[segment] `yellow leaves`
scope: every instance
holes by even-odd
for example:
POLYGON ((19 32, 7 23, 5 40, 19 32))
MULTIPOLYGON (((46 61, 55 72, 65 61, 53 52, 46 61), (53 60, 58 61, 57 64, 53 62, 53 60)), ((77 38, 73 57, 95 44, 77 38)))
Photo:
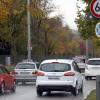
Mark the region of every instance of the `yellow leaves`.
POLYGON ((33 0, 33 1, 30 7, 27 8, 30 9, 31 13, 33 17, 38 19, 39 18, 44 19, 45 15, 43 11, 39 5, 40 2, 37 0, 33 0))
POLYGON ((1 8, 0 6, 0 22, 6 20, 8 16, 8 12, 9 14, 8 9, 2 8, 1 8))
POLYGON ((16 16, 20 15, 23 11, 21 10, 13 9, 13 14, 16 16))
POLYGON ((0 23, 2 21, 3 22, 7 20, 8 18, 10 8, 12 4, 12 1, 14 0, 1 0, 0 3, 0 23))
POLYGON ((12 4, 13 0, 1 0, 0 3, 0 5, 6 6, 10 6, 12 4))

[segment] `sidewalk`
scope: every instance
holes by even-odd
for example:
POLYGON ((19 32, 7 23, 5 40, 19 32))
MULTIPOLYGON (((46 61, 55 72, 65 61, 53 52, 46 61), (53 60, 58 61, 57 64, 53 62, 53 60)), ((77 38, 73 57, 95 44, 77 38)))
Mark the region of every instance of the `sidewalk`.
POLYGON ((85 81, 85 78, 84 80, 83 93, 83 98, 86 99, 88 95, 89 95, 92 90, 96 89, 95 82, 96 81, 93 82, 92 80, 88 81, 85 81))

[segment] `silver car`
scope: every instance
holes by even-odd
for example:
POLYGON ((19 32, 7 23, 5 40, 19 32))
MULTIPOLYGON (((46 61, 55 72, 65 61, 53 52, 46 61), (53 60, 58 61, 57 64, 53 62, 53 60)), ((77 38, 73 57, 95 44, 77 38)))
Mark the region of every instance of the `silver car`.
POLYGON ((28 82, 35 82, 37 77, 36 78, 37 74, 37 70, 36 63, 32 62, 20 62, 22 63, 18 63, 15 68, 14 73, 15 73, 16 83, 21 82, 23 83, 28 82))

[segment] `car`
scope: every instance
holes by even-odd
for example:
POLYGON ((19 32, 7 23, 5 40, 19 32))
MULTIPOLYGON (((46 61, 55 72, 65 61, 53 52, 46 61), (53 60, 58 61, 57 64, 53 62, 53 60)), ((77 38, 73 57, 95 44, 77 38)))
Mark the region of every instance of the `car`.
POLYGON ((92 79, 92 77, 96 77, 96 75, 100 75, 100 58, 92 58, 88 59, 85 70, 85 77, 88 81, 88 79, 92 79))
POLYGON ((82 73, 84 73, 86 64, 82 59, 74 59, 77 64, 79 67, 82 73))
POLYGON ((15 79, 6 68, 2 65, 0 65, 0 93, 3 94, 5 93, 5 90, 12 90, 10 91, 15 92, 16 88, 15 79))
POLYGON ((86 72, 85 71, 86 64, 87 58, 84 56, 76 56, 72 59, 74 60, 75 60, 75 61, 79 67, 82 73, 86 72))
POLYGON ((21 62, 16 65, 13 73, 15 77, 16 81, 16 85, 17 84, 20 82, 22 82, 24 84, 27 82, 36 82, 37 74, 36 76, 37 70, 36 63, 32 62, 24 61, 25 62, 21 62))
POLYGON ((41 62, 39 69, 37 73, 36 87, 36 91, 38 96, 42 96, 43 92, 48 92, 50 93, 52 91, 64 91, 71 92, 74 96, 75 94, 75 96, 79 94, 79 89, 82 93, 83 85, 83 77, 80 72, 80 70, 75 61, 70 59, 48 59, 50 60, 45 60, 41 62))

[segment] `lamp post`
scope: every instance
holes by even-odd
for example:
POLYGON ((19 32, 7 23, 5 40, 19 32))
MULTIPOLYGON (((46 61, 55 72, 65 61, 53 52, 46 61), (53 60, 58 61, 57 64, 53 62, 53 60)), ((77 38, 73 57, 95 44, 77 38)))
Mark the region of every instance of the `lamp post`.
POLYGON ((27 47, 28 53, 28 61, 31 61, 31 35, 30 37, 31 33, 30 27, 31 28, 30 24, 31 26, 30 21, 30 8, 29 10, 30 4, 30 0, 27 0, 27 29, 28 35, 27 33, 28 37, 27 47))

